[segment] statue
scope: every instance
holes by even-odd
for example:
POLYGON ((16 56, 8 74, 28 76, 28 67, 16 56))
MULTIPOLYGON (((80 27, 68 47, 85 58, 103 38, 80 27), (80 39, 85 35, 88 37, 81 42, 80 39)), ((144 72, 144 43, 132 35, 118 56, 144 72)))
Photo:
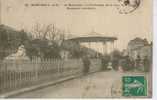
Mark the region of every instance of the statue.
POLYGON ((3 60, 30 60, 28 56, 26 55, 26 51, 24 45, 20 45, 22 46, 19 46, 17 52, 10 55, 4 58, 6 59, 3 60))

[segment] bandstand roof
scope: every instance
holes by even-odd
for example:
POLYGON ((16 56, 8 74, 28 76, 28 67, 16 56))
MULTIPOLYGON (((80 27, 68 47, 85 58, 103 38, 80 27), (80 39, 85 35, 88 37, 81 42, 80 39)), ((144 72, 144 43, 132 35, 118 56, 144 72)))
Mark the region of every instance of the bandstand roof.
POLYGON ((73 37, 66 40, 68 40, 78 42, 102 42, 113 41, 117 40, 117 37, 107 36, 105 36, 105 35, 94 32, 92 32, 92 33, 78 36, 77 37, 73 37))
POLYGON ((104 42, 117 40, 117 38, 115 37, 78 37, 76 38, 67 39, 69 40, 79 42, 104 42))

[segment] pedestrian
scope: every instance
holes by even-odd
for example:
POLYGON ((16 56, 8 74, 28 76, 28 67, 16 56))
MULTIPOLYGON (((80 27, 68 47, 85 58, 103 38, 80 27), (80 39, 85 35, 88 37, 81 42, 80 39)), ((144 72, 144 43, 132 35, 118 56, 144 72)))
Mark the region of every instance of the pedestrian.
POLYGON ((144 71, 147 72, 149 71, 150 62, 147 56, 145 56, 143 60, 144 71))
POLYGON ((91 62, 90 61, 89 57, 86 55, 85 56, 84 55, 82 59, 83 65, 83 73, 86 74, 89 72, 91 62))
POLYGON ((109 57, 107 56, 103 56, 101 59, 101 69, 104 70, 102 71, 107 70, 108 63, 109 61, 109 57))
POLYGON ((140 65, 141 59, 139 55, 137 55, 137 58, 135 60, 135 70, 139 69, 140 65))
POLYGON ((109 62, 107 68, 109 70, 113 70, 112 63, 113 62, 109 62))

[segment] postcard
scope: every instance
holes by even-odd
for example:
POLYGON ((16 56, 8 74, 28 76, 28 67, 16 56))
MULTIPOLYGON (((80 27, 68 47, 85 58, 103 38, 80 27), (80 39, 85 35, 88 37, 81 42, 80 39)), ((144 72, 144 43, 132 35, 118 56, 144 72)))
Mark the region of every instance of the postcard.
POLYGON ((153 0, 0 0, 0 98, 152 98, 152 75, 153 67, 152 63, 153 59, 153 54, 152 50, 153 46, 153 26, 152 22, 153 16, 153 0))

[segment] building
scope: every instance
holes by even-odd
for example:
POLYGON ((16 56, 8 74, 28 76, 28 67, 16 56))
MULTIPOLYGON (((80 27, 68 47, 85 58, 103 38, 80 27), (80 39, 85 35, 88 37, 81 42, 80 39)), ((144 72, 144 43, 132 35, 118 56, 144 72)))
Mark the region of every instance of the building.
POLYGON ((152 44, 148 44, 150 45, 147 45, 143 47, 140 49, 140 53, 139 54, 141 58, 144 58, 146 55, 150 60, 151 62, 152 58, 152 44))
POLYGON ((142 59, 146 56, 150 58, 152 57, 152 42, 150 45, 147 40, 147 39, 136 38, 132 40, 128 43, 127 51, 129 56, 130 57, 134 59, 138 58, 136 57, 139 56, 140 56, 141 60, 142 59))

